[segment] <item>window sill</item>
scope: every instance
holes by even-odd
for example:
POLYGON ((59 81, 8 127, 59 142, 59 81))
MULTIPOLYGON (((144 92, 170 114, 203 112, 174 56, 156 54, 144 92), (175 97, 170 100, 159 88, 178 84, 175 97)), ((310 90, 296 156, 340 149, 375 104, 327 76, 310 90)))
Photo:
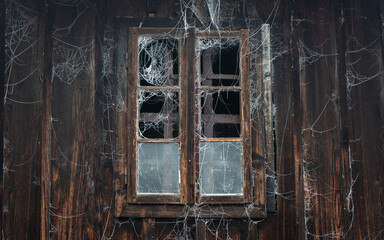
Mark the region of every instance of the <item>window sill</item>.
POLYGON ((128 204, 123 207, 120 217, 134 217, 143 218, 147 217, 156 218, 202 218, 206 217, 213 218, 226 218, 249 219, 260 220, 266 218, 266 214, 265 205, 257 206, 250 204, 240 204, 232 205, 220 204, 222 205, 214 204, 196 204, 192 205, 184 204, 128 204))

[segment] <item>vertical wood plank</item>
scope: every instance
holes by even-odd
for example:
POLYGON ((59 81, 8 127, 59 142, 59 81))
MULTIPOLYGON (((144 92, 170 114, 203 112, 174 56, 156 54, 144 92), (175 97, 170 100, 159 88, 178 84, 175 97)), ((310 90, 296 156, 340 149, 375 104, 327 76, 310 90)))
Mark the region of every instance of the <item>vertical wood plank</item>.
POLYGON ((100 147, 96 128, 95 93, 95 20, 96 11, 94 2, 81 2, 71 6, 66 6, 55 4, 54 24, 53 61, 54 77, 52 81, 52 100, 51 107, 52 111, 51 152, 51 226, 50 237, 61 239, 99 239, 102 234, 100 193, 99 191, 101 182, 99 174, 100 158, 100 147), (68 74, 60 75, 61 65, 68 74), (80 9, 84 11, 75 11, 80 9))
POLYGON ((241 30, 241 37, 240 62, 241 70, 240 74, 241 80, 241 100, 242 106, 241 112, 242 124, 241 128, 242 132, 243 150, 243 186, 244 202, 248 203, 252 202, 252 177, 251 134, 251 127, 250 104, 250 70, 249 35, 248 30, 241 30))
POLYGON ((116 139, 115 140, 115 159, 113 163, 113 175, 114 193, 113 216, 119 216, 122 210, 124 201, 127 199, 127 187, 126 183, 127 165, 127 157, 128 153, 127 146, 127 113, 127 96, 128 90, 127 86, 128 82, 127 71, 127 55, 129 38, 128 37, 128 28, 121 21, 117 20, 116 25, 115 39, 116 43, 115 51, 116 77, 114 94, 116 103, 115 122, 116 139))
POLYGON ((353 1, 344 1, 346 36, 346 62, 348 81, 347 95, 348 99, 348 115, 349 155, 351 159, 352 183, 349 198, 349 209, 354 217, 352 233, 355 239, 380 239, 384 237, 384 224, 382 212, 384 211, 382 202, 377 199, 384 199, 383 177, 384 173, 384 146, 383 142, 384 130, 384 106, 383 55, 382 34, 383 24, 380 20, 380 1, 365 1, 355 0, 353 1))
POLYGON ((40 235, 40 228, 41 166, 40 161, 42 156, 41 147, 41 123, 43 111, 42 96, 43 83, 40 74, 43 70, 44 26, 43 22, 44 8, 44 2, 26 1, 1 1, 1 18, 6 20, 1 22, 2 40, 5 55, 2 56, 1 65, 4 75, 2 88, 4 88, 1 106, 4 110, 0 113, 4 119, 2 132, 3 136, 3 146, 2 184, 4 188, 2 194, 2 238, 7 239, 37 239, 40 235), (4 16, 4 6, 6 11, 4 16))
POLYGON ((44 49, 43 56, 44 54, 43 85, 43 105, 42 134, 42 141, 41 148, 42 148, 41 165, 41 215, 40 219, 41 223, 40 239, 44 240, 49 238, 50 222, 50 188, 51 166, 50 162, 51 152, 51 95, 52 65, 52 29, 53 7, 51 0, 47 0, 45 3, 44 16, 45 30, 44 49))
POLYGON ((126 161, 128 162, 127 169, 125 170, 127 175, 127 198, 129 202, 134 202, 136 198, 137 174, 137 115, 138 107, 137 102, 138 94, 137 90, 138 80, 138 28, 129 28, 128 33, 128 47, 127 64, 128 70, 126 82, 127 81, 128 94, 127 97, 127 118, 126 125, 122 126, 121 125, 122 129, 127 129, 127 149, 127 157, 126 161))
POLYGON ((266 187, 271 191, 267 195, 267 210, 270 212, 276 212, 276 196, 274 191, 275 187, 275 159, 273 123, 272 89, 271 65, 270 32, 270 28, 269 24, 263 24, 261 31, 262 56, 263 94, 263 107, 265 130, 265 134, 266 160, 266 164, 267 168, 265 170, 267 175, 266 182, 266 187))
POLYGON ((185 108, 185 113, 183 119, 184 126, 182 130, 181 146, 183 146, 185 155, 181 156, 182 164, 182 178, 184 178, 182 182, 185 184, 184 189, 185 195, 183 201, 192 204, 195 202, 195 167, 194 163, 195 139, 195 121, 194 123, 195 112, 194 108, 195 94, 194 88, 195 82, 195 62, 187 59, 194 59, 195 49, 195 33, 194 29, 188 29, 188 38, 182 41, 179 58, 180 67, 179 71, 181 88, 181 92, 183 100, 183 105, 185 108))
POLYGON ((206 230, 205 223, 202 221, 197 220, 196 223, 196 235, 195 239, 198 240, 205 240, 206 238, 206 230))
POLYGON ((290 22, 291 30, 290 48, 291 62, 291 76, 293 105, 294 120, 293 131, 294 158, 295 174, 295 191, 296 199, 295 197, 296 209, 296 239, 300 240, 305 238, 304 201, 303 165, 302 146, 302 114, 300 85, 299 64, 299 29, 298 22, 294 20, 299 18, 298 11, 299 7, 295 1, 290 1, 291 11, 291 24, 290 22))
POLYGON ((265 164, 266 158, 264 134, 265 136, 265 128, 263 112, 261 107, 263 100, 262 95, 263 89, 262 50, 259 46, 261 39, 261 34, 258 34, 258 29, 251 28, 250 31, 250 50, 252 54, 250 57, 251 83, 252 90, 251 91, 252 113, 252 128, 251 133, 252 141, 251 139, 252 151, 252 166, 254 182, 253 183, 253 204, 260 206, 265 204, 266 189, 265 188, 265 164))
POLYGON ((346 234, 353 232, 353 214, 351 211, 351 207, 349 199, 350 197, 350 191, 353 186, 353 180, 350 155, 349 151, 350 149, 349 126, 348 121, 349 117, 348 100, 348 95, 347 91, 348 87, 346 71, 346 50, 345 46, 346 42, 346 33, 344 9, 344 4, 342 0, 335 1, 335 23, 337 55, 337 73, 338 85, 339 107, 339 118, 341 162, 342 173, 343 177, 342 188, 342 202, 343 206, 342 215, 342 222, 344 226, 344 237, 351 236, 346 234))
MULTIPOLYGON (((0 50, 0 93, 1 91, 0 98, 0 146, 4 146, 4 95, 5 73, 5 58, 6 60, 5 52, 5 48, 3 47, 0 50)), ((6 10, 5 1, 1 1, 0 4, 0 46, 6 46, 5 45, 5 25, 6 15, 5 8, 6 10)), ((3 193, 4 189, 3 180, 4 182, 3 175, 4 171, 0 171, 0 202, 1 210, 0 227, 1 231, 0 234, 0 238, 3 239, 3 224, 2 217, 4 212, 3 209, 3 193)), ((4 147, 0 149, 0 166, 4 166, 4 147)))
POLYGON ((156 234, 155 219, 153 218, 145 218, 141 221, 143 221, 143 229, 142 227, 143 233, 143 240, 153 240, 157 238, 156 234))

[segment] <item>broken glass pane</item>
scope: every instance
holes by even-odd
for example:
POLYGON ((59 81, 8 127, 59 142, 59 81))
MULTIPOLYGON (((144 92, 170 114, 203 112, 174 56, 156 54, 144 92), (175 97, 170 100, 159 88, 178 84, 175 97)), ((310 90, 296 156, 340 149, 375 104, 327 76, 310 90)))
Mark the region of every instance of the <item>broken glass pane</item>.
POLYGON ((200 195, 225 194, 241 194, 243 182, 242 177, 242 142, 200 142, 200 195))
POLYGON ((240 113, 240 93, 237 91, 209 90, 211 91, 202 91, 201 98, 201 133, 203 137, 211 138, 214 137, 240 137, 241 129, 240 122, 241 124, 240 113))
POLYGON ((179 134, 179 96, 178 92, 167 91, 157 92, 139 91, 139 129, 139 138, 177 138, 179 134))
POLYGON ((143 37, 139 37, 139 80, 141 86, 167 86, 178 85, 178 41, 175 39, 157 38, 143 37))
POLYGON ((201 82, 202 86, 239 86, 240 78, 239 74, 240 70, 239 66, 240 62, 239 59, 239 39, 226 38, 220 39, 216 39, 214 38, 210 39, 204 38, 199 39, 200 55, 200 70, 201 82))
POLYGON ((179 143, 138 143, 137 172, 137 193, 180 193, 179 180, 180 179, 179 172, 179 143))

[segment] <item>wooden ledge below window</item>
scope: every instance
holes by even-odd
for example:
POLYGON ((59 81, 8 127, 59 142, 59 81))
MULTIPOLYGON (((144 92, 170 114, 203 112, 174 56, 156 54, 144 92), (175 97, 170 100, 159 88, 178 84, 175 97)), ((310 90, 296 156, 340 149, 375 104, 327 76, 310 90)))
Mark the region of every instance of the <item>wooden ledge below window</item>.
POLYGON ((224 204, 220 205, 216 204, 212 205, 202 204, 191 205, 183 204, 130 204, 124 206, 120 216, 117 217, 149 218, 198 218, 224 218, 249 219, 260 220, 266 218, 266 214, 265 205, 257 206, 249 204, 224 204))

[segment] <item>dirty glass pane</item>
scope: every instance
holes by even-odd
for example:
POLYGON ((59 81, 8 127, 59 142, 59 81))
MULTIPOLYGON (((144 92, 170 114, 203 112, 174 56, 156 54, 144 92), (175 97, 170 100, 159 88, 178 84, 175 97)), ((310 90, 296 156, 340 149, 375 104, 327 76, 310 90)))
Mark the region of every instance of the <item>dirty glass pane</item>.
POLYGON ((167 86, 178 85, 178 41, 175 39, 159 38, 143 37, 139 37, 139 82, 141 86, 167 86))
POLYGON ((224 194, 242 194, 242 142, 200 142, 200 187, 201 195, 224 194))
POLYGON ((137 193, 179 193, 179 143, 138 143, 137 172, 137 193))

